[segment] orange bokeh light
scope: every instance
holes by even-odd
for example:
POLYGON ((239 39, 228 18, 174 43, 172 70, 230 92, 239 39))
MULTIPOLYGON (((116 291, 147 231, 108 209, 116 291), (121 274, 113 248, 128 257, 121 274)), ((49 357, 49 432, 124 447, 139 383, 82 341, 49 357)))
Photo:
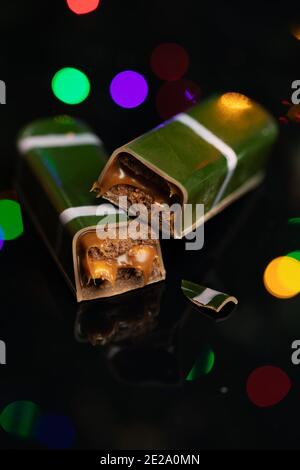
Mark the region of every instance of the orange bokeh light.
POLYGON ((252 103, 250 99, 244 95, 239 93, 233 92, 223 94, 220 98, 220 105, 225 108, 227 108, 231 110, 242 111, 247 109, 251 107, 252 103))
POLYGON ((288 256, 282 256, 272 260, 265 270, 263 279, 265 287, 269 293, 278 298, 285 299, 293 297, 300 293, 300 262, 297 260, 288 256))

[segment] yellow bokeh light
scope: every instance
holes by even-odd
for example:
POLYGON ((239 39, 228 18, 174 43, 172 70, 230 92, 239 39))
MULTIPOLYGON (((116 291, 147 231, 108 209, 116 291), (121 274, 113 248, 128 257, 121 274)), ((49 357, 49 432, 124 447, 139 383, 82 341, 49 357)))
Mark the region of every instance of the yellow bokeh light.
POLYGON ((283 299, 290 298, 300 293, 300 262, 297 260, 288 256, 282 256, 272 260, 268 265, 264 273, 263 281, 266 289, 274 296, 283 299))
POLYGON ((252 105, 252 103, 250 99, 244 95, 239 93, 233 92, 228 92, 230 93, 223 94, 220 98, 220 105, 225 108, 227 108, 234 111, 243 111, 250 108, 252 105))

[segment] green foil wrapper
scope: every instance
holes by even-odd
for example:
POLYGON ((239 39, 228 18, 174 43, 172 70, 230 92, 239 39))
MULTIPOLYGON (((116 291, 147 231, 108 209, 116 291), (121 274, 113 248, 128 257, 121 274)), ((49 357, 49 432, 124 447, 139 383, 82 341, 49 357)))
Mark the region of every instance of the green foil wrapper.
MULTIPOLYGON (((108 295, 114 295, 131 289, 114 289, 107 295, 95 288, 85 291, 81 282, 80 269, 80 261, 77 248, 78 239, 81 235, 91 231, 95 233, 96 227, 116 224, 119 228, 128 224, 127 215, 106 202, 101 200, 96 203, 95 197, 90 191, 90 185, 100 168, 105 166, 107 154, 101 141, 84 123, 67 116, 61 116, 53 118, 38 120, 27 126, 20 134, 18 140, 18 146, 21 156, 18 169, 17 182, 17 189, 21 200, 66 278, 69 284, 76 295, 78 301, 97 298, 108 295)), ((162 279, 164 276, 164 271, 162 266, 162 279)))
POLYGON ((216 314, 224 314, 226 309, 228 313, 233 311, 237 307, 238 301, 234 296, 223 293, 207 287, 202 286, 197 284, 183 279, 181 287, 184 294, 188 299, 201 309, 207 309, 212 312, 216 314))
MULTIPOLYGON (((206 99, 188 111, 177 116, 115 151, 101 173, 98 182, 98 190, 101 195, 101 186, 116 159, 125 154, 142 164, 165 181, 175 186, 181 196, 181 204, 191 204, 193 208, 192 221, 175 230, 175 235, 182 237, 259 183, 263 177, 265 165, 272 146, 276 139, 278 130, 275 120, 259 105, 245 96, 237 93, 227 93, 206 99), (197 215, 196 204, 204 204, 204 218, 197 215)), ((116 200, 107 193, 103 196, 116 204, 116 200)))

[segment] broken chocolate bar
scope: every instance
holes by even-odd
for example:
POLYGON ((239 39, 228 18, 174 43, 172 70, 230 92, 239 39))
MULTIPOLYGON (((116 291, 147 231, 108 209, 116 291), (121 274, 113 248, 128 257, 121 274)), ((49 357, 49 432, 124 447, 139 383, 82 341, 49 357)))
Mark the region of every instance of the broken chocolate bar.
POLYGON ((133 234, 128 230, 130 223, 126 213, 103 201, 96 205, 93 196, 90 192, 90 181, 94 179, 100 166, 104 166, 106 159, 106 153, 100 140, 86 125, 66 116, 36 121, 25 128, 19 137, 18 146, 22 156, 19 167, 17 186, 20 197, 51 252, 76 295, 79 301, 111 296, 141 287, 164 279, 165 273, 158 239, 150 237, 148 225, 140 224, 138 234, 133 234))
POLYGON ((118 149, 114 152, 92 188, 97 194, 124 209, 129 209, 135 204, 144 204, 152 214, 162 214, 169 227, 171 235, 181 237, 189 233, 206 220, 213 216, 261 181, 268 155, 277 135, 277 126, 275 120, 259 105, 245 96, 238 93, 227 93, 206 100, 153 130, 118 149), (205 217, 196 207, 204 204, 205 217), (180 207, 182 211, 172 210, 172 206, 180 207))

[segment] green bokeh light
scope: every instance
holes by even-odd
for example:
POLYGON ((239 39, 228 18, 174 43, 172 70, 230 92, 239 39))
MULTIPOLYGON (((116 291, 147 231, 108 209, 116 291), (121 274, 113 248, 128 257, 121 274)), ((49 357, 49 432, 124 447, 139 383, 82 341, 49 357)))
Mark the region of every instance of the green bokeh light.
POLYGON ((299 261, 300 263, 300 250, 295 250, 297 251, 293 251, 287 254, 287 256, 295 259, 299 261))
POLYGON ((290 219, 289 219, 288 223, 291 224, 299 224, 300 226, 300 218, 292 218, 290 219))
POLYGON ((215 356, 214 352, 210 347, 206 346, 205 346, 198 357, 198 358, 189 373, 186 378, 187 381, 192 381, 200 377, 201 376, 206 375, 211 372, 212 369, 214 365, 215 360, 215 356))
POLYGON ((67 104, 71 105, 75 105, 80 103, 84 101, 88 96, 90 92, 90 83, 88 77, 84 73, 79 70, 75 68, 68 67, 60 70, 55 74, 52 80, 52 89, 54 94, 58 99, 67 104))
POLYGON ((39 417, 41 413, 40 407, 34 403, 30 401, 15 401, 17 402, 10 403, 2 412, 0 416, 0 423, 3 429, 8 433, 12 434, 21 438, 34 438, 39 417))
POLYGON ((23 232, 23 225, 21 209, 19 203, 13 200, 5 199, 0 200, 0 223, 4 236, 4 240, 13 240, 19 237, 23 232))

